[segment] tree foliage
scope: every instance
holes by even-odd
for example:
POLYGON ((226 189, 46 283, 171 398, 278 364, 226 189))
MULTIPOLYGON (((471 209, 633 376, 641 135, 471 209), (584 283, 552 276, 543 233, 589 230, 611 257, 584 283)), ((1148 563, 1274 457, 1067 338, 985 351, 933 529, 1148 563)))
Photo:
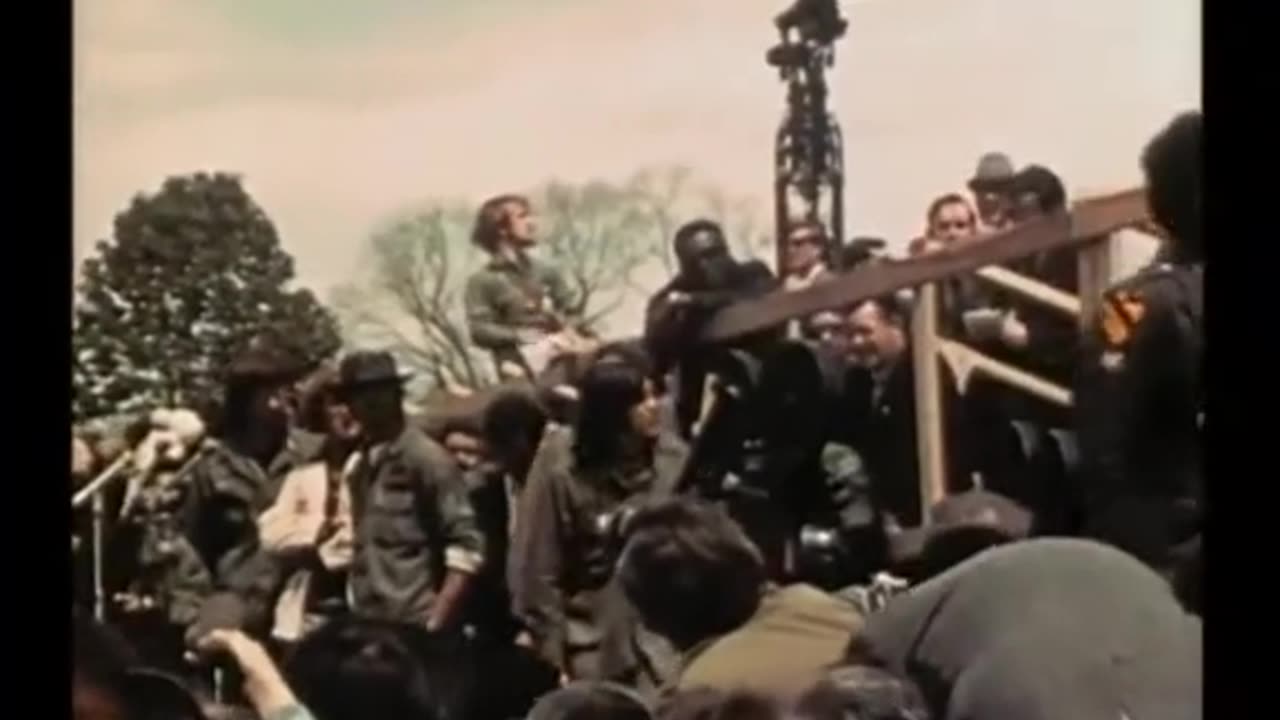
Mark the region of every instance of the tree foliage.
MULTIPOLYGON (((759 231, 750 204, 696 183, 691 172, 683 167, 643 171, 621 184, 593 181, 577 184, 552 180, 528 193, 538 219, 541 257, 560 268, 575 295, 575 310, 606 337, 635 333, 639 329, 612 327, 611 317, 627 303, 639 303, 675 270, 669 246, 679 224, 699 216, 721 221, 738 251, 752 256, 769 243, 759 231)), ((352 344, 390 349, 402 362, 437 387, 481 387, 494 381, 491 359, 470 344, 462 301, 466 278, 488 259, 470 243, 469 236, 477 203, 435 200, 390 219, 370 236, 364 276, 335 290, 332 303, 352 344)))
POLYGON ((140 194, 115 218, 113 239, 98 242, 95 254, 83 263, 73 323, 73 412, 77 420, 162 405, 201 405, 217 397, 221 374, 234 355, 255 339, 268 338, 311 362, 333 355, 341 344, 335 319, 308 290, 288 288, 294 277, 293 260, 281 247, 274 225, 232 174, 199 174, 167 178, 157 194, 140 194))

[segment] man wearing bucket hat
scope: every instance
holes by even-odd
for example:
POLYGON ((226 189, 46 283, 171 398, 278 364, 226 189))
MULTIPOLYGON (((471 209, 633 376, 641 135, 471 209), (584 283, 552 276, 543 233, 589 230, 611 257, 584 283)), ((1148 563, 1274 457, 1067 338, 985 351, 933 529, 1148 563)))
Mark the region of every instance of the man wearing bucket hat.
POLYGON ((457 616, 458 601, 483 562, 483 540, 463 477, 444 448, 405 421, 403 382, 410 376, 400 373, 392 356, 385 352, 354 352, 340 363, 338 394, 345 399, 362 429, 360 453, 350 477, 355 538, 355 552, 350 572, 349 601, 356 615, 415 624, 432 630, 444 627, 457 616))

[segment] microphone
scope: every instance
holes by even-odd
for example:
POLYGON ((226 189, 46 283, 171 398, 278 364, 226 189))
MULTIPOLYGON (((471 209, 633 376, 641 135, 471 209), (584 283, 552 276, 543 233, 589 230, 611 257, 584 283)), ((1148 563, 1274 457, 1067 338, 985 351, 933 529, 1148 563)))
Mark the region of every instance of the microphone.
POLYGON ((151 430, 133 450, 133 471, 130 475, 119 515, 121 521, 130 515, 140 497, 143 489, 158 468, 183 463, 174 474, 174 478, 181 477, 212 445, 205 435, 205 426, 196 413, 185 409, 160 409, 153 412, 149 419, 151 430))

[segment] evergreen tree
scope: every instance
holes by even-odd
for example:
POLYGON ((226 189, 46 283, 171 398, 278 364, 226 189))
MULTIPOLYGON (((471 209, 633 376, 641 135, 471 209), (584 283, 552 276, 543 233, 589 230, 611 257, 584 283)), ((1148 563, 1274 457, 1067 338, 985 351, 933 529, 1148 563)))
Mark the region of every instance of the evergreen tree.
POLYGON ((309 363, 331 356, 341 345, 336 321, 308 290, 289 290, 294 274, 293 260, 281 247, 275 227, 233 174, 198 174, 167 178, 158 194, 137 196, 115 219, 112 241, 99 241, 95 255, 84 261, 73 323, 73 414, 77 420, 165 405, 200 407, 216 399, 223 371, 233 357, 252 341, 268 338, 309 363))

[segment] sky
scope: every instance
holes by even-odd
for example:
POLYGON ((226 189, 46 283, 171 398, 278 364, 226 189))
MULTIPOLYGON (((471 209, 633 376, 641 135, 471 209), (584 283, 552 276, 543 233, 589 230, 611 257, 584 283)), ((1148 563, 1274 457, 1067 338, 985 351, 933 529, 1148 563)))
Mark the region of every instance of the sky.
MULTIPOLYGON (((75 5, 75 246, 76 261, 110 233, 112 219, 138 191, 156 191, 166 175, 204 170, 236 171, 275 223, 304 283, 322 294, 347 280, 371 230, 392 212, 434 196, 479 198, 551 180, 623 180, 640 168, 683 164, 731 194, 758 199, 764 217, 770 206, 773 137, 783 108, 783 88, 762 53, 777 38, 770 21, 785 0, 80 0, 75 5)), ((983 151, 1004 150, 1018 163, 1039 162, 1058 170, 1075 196, 1122 189, 1139 183, 1137 157, 1143 143, 1174 114, 1200 105, 1200 0, 865 0, 842 3, 850 24, 831 77, 833 106, 845 138, 847 234, 875 234, 903 244, 921 229, 923 209, 931 198, 960 187, 983 151)))

